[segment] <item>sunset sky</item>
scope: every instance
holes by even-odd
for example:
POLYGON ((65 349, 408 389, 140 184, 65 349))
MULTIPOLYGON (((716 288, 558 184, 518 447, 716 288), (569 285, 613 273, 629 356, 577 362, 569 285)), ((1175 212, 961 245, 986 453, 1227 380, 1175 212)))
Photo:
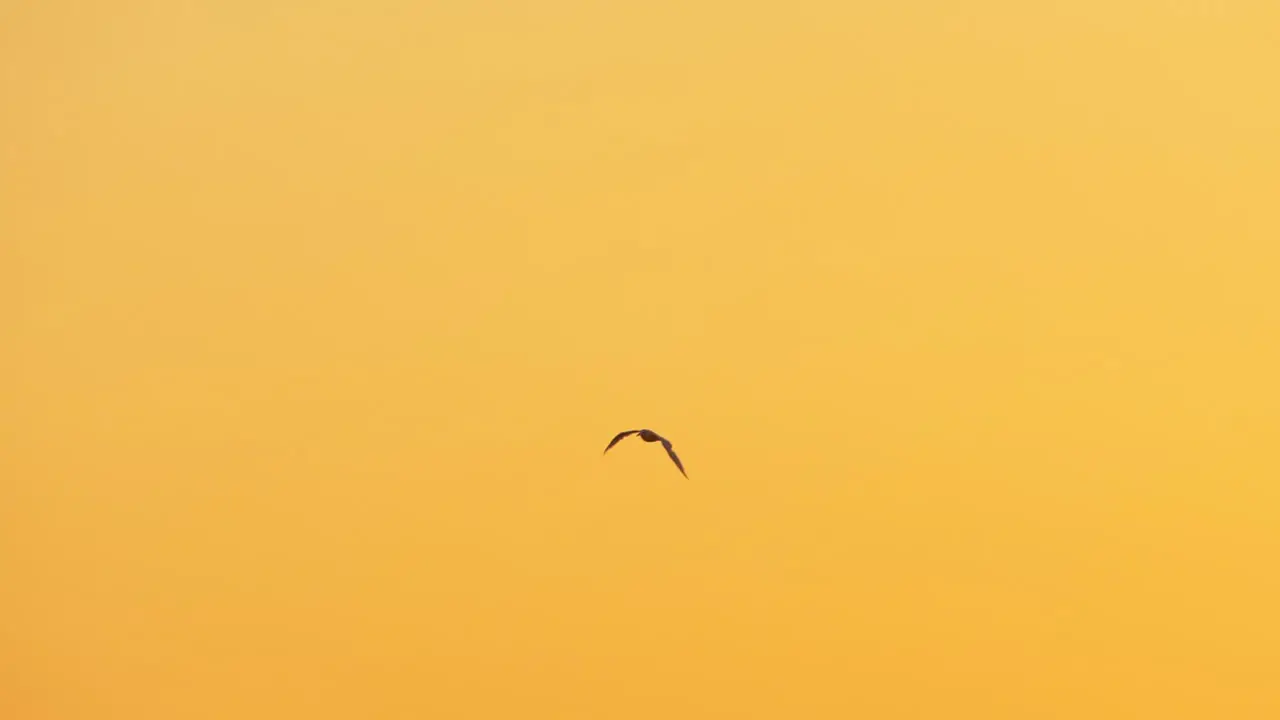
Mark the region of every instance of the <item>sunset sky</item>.
POLYGON ((692 719, 1273 720, 1280 715, 1280 6, 1275 0, 620 2, 603 0, 96 2, 9 0, 0 9, 0 708, 12 720, 323 718, 574 720, 692 719), (614 432, 641 426, 671 437, 690 475, 682 478, 659 447, 631 439, 600 455, 614 432))

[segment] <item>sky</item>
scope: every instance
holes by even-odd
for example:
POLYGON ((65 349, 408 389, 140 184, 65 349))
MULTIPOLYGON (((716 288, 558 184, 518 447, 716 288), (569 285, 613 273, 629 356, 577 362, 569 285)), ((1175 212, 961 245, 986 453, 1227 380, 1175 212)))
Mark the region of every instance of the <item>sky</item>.
POLYGON ((0 513, 0 695, 14 720, 97 718, 1008 718, 1273 718, 1280 714, 1280 464, 1273 444, 1280 417, 1280 93, 1280 6, 1272 1, 1014 0, 777 3, 571 0, 390 3, 295 0, 82 3, 17 1, 0 5, 0 513), (686 481, 657 446, 631 439, 600 455, 613 433, 642 426, 671 438, 690 475, 686 481))

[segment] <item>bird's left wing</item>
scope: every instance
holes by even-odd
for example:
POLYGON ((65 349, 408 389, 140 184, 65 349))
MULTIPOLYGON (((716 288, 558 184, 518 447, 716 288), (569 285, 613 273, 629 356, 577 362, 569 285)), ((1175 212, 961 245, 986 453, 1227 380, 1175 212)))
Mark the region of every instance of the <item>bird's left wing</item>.
POLYGON ((622 439, 632 434, 639 432, 639 430, 628 430, 619 433, 612 439, 603 452, 605 453, 622 439))

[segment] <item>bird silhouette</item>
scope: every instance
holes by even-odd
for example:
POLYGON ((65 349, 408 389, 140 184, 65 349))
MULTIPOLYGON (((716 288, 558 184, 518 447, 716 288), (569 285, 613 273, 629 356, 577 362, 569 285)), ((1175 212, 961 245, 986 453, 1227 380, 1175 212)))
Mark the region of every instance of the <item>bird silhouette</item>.
POLYGON ((670 441, 651 430, 647 429, 641 429, 637 430, 629 430, 618 433, 610 442, 604 450, 604 454, 622 439, 630 435, 638 433, 640 438, 645 442, 660 442, 663 446, 671 459, 683 475, 687 478, 687 474, 680 460, 674 450, 670 441))

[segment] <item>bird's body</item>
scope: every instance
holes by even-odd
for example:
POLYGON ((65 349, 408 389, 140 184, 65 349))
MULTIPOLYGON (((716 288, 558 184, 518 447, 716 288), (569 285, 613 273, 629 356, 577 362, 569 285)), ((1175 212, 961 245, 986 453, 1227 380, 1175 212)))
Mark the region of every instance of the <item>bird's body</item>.
POLYGON ((637 430, 629 430, 618 433, 610 442, 605 449, 605 453, 622 439, 630 435, 637 434, 640 439, 647 443, 660 442, 673 462, 684 476, 688 477, 680 460, 674 451, 671 442, 650 429, 639 429, 637 430))

